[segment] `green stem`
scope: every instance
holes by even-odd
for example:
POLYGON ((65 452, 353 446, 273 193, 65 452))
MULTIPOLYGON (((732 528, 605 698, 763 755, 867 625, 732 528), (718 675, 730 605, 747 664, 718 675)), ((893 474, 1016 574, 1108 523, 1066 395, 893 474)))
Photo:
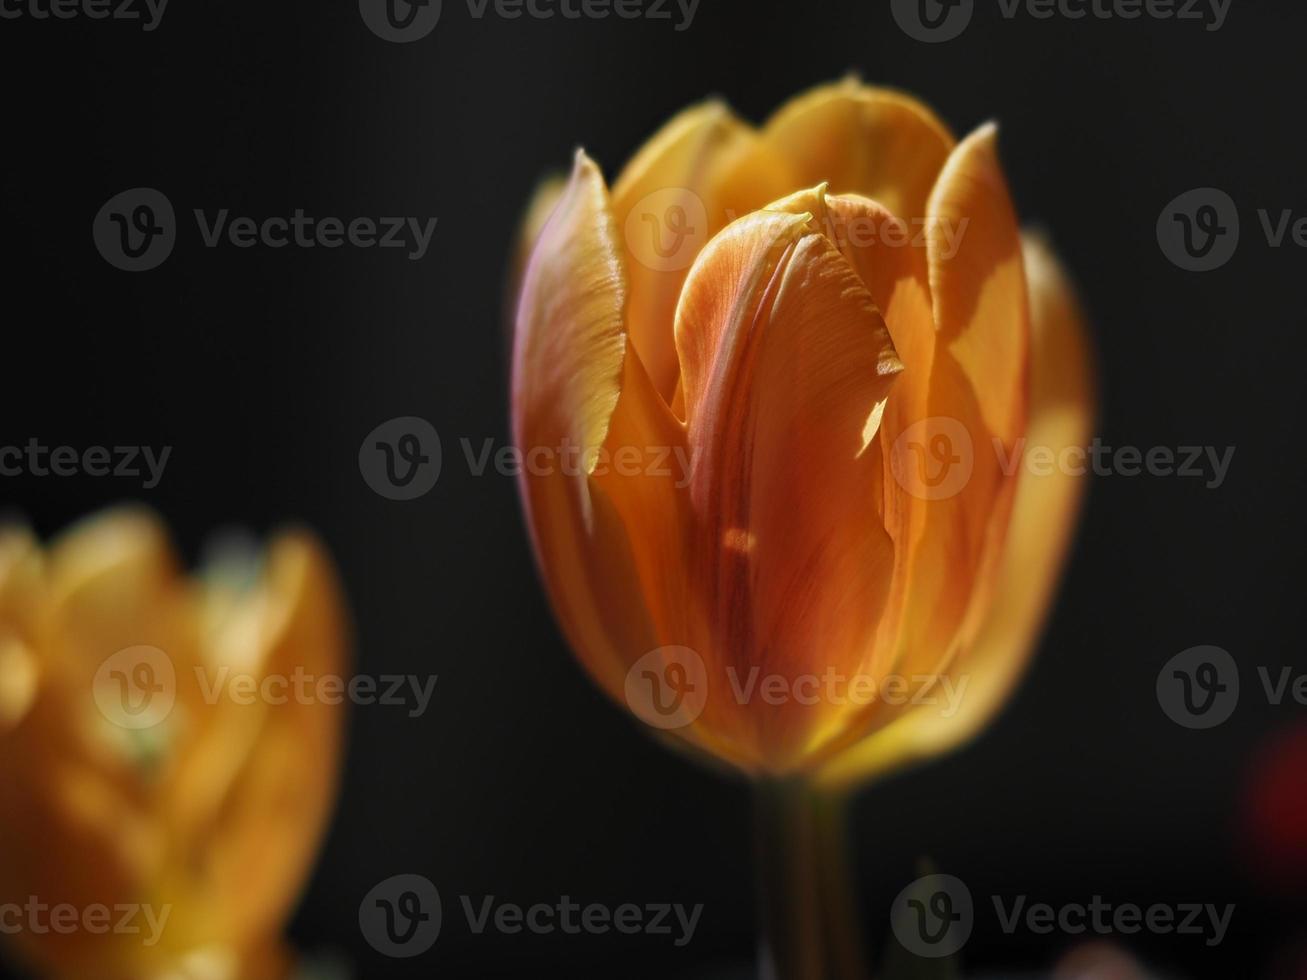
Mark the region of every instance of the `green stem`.
POLYGON ((867 980, 869 975, 862 947, 846 842, 846 797, 817 789, 802 779, 761 782, 757 788, 757 856, 760 905, 762 980, 867 980))

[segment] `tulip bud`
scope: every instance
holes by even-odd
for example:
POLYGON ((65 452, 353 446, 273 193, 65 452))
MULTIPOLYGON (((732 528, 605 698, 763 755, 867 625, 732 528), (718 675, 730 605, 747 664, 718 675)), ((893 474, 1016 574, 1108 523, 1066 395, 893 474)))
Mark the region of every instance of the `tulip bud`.
POLYGON ((22 528, 0 528, 0 835, 6 843, 0 867, 0 900, 11 950, 44 975, 128 980, 173 977, 195 980, 278 980, 291 965, 280 935, 314 858, 336 790, 344 709, 321 701, 232 697, 221 686, 227 676, 288 677, 299 668, 319 676, 345 670, 345 608, 329 558, 316 540, 300 530, 281 534, 260 554, 226 558, 195 578, 181 575, 160 522, 147 512, 114 511, 85 521, 44 549, 22 528))
POLYGON ((1074 522, 1081 480, 1065 473, 1031 478, 1021 460, 1036 443, 1055 451, 1087 442, 1092 399, 1087 348, 1075 302, 1046 247, 1023 243, 989 124, 958 143, 928 109, 906 96, 847 81, 801 96, 756 131, 715 102, 687 110, 645 145, 609 190, 595 164, 581 151, 522 272, 517 308, 511 420, 519 449, 575 445, 586 464, 581 470, 528 466, 519 486, 543 581, 569 643, 600 686, 658 731, 755 776, 800 776, 843 784, 949 747, 979 730, 1003 702, 1036 639, 1074 522))

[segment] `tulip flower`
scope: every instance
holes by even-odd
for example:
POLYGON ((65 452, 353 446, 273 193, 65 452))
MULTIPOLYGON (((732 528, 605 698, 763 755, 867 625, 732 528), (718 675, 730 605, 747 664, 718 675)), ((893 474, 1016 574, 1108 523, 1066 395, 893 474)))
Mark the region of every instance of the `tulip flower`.
POLYGON ((320 543, 302 531, 277 536, 264 551, 231 549, 193 578, 181 573, 161 523, 147 512, 120 509, 86 520, 44 548, 21 526, 0 528, 0 917, 8 950, 42 976, 114 980, 278 980, 293 964, 280 935, 314 859, 336 791, 344 709, 322 700, 238 695, 224 684, 248 676, 253 691, 268 677, 340 674, 346 663, 345 614, 334 570, 320 543))
POLYGON ((602 688, 673 744, 734 767, 762 786, 764 849, 787 852, 768 882, 786 917, 796 908, 814 911, 769 940, 774 969, 783 977, 857 975, 859 955, 847 936, 829 936, 841 870, 810 872, 828 849, 826 794, 956 746, 982 729, 1010 693, 1036 641, 1070 539, 1083 483, 1070 467, 1026 465, 1036 448, 1056 461, 1089 440, 1093 397, 1085 327, 1066 278, 1045 244, 1021 234, 989 123, 958 142, 932 111, 906 95, 846 81, 800 96, 755 130, 716 101, 690 108, 650 139, 608 188, 597 166, 581 151, 542 228, 538 197, 525 234, 533 243, 518 288, 512 387, 513 436, 528 461, 519 485, 532 543, 553 608, 573 651, 602 688), (573 448, 582 467, 547 466, 561 447, 573 448), (773 847, 772 833, 801 842, 773 847))

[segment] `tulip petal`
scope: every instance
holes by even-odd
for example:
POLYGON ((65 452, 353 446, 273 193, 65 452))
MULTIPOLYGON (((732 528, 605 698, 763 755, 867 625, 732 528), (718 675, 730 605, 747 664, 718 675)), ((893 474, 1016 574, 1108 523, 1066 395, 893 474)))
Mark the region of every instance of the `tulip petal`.
POLYGON ((511 256, 507 278, 505 316, 505 323, 510 350, 522 282, 528 262, 543 228, 552 214, 568 185, 568 179, 560 174, 551 174, 540 181, 535 188, 520 221, 516 244, 511 256))
POLYGON ((661 646, 685 641, 692 630, 687 621, 697 613, 684 573, 689 509, 685 489, 691 474, 691 461, 684 428, 656 392, 636 351, 628 348, 622 390, 604 449, 603 465, 595 471, 592 481, 596 492, 609 501, 625 530, 647 607, 658 632, 661 646))
POLYGON ((67 666, 82 671, 89 680, 104 658, 127 646, 150 643, 163 646, 166 630, 159 627, 160 610, 172 601, 174 582, 179 570, 166 529, 152 513, 134 508, 121 508, 95 515, 64 531, 49 549, 50 591, 61 633, 61 649, 67 666))
POLYGON ((171 712, 163 722, 146 731, 125 728, 109 720, 87 694, 107 681, 100 671, 111 658, 137 648, 155 648, 170 662, 174 677, 186 675, 197 661, 197 627, 184 603, 179 566, 166 528, 153 512, 126 506, 94 515, 65 530, 49 547, 47 563, 48 629, 41 640, 43 659, 53 678, 47 688, 50 710, 38 712, 37 718, 46 719, 59 730, 46 733, 52 744, 59 743, 69 759, 87 767, 87 779, 113 776, 113 791, 145 792, 154 775, 152 768, 168 743, 181 736, 188 717, 185 711, 171 712))
POLYGON ((763 129, 763 141, 790 164, 799 185, 828 182, 834 194, 852 193, 873 199, 904 220, 923 220, 928 196, 955 142, 950 132, 931 110, 905 93, 863 85, 853 78, 805 92, 778 110, 763 129))
POLYGON ((883 315, 897 351, 907 369, 928 376, 934 335, 928 273, 926 237, 922 229, 914 228, 878 203, 858 195, 828 195, 826 201, 831 222, 836 229, 841 252, 858 273, 883 315))
POLYGON ((984 608, 1005 533, 1016 483, 1014 461, 1026 422, 1029 312, 1017 222, 995 150, 995 128, 986 125, 959 144, 945 167, 930 200, 929 274, 937 335, 927 389, 910 389, 917 398, 908 413, 893 415, 882 432, 891 466, 889 526, 896 541, 911 541, 895 577, 907 591, 895 671, 905 675, 938 673, 975 632, 978 611, 984 608), (937 496, 915 478, 927 471, 943 492, 937 496))
MULTIPOLYGON (((27 709, 11 729, 0 733, 0 836, 22 844, 9 850, 0 866, 0 892, 40 896, 44 902, 78 905, 143 900, 144 881, 158 856, 154 823, 142 812, 149 792, 145 775, 94 704, 93 679, 102 661, 120 648, 137 643, 170 641, 178 635, 168 623, 174 598, 169 581, 174 562, 164 529, 146 513, 121 508, 85 521, 64 532, 48 554, 41 555, 25 532, 3 533, 11 548, 0 546, 0 633, 19 640, 38 673, 27 709), (131 617, 141 616, 134 630, 131 617)), ((37 937, 24 933, 13 937, 35 964, 88 968, 107 959, 104 943, 84 933, 37 937)))
MULTIPOLYGON (((695 521, 691 575, 709 607, 715 665, 741 679, 755 669, 792 678, 846 668, 843 651, 865 648, 887 595, 894 550, 876 511, 882 473, 878 450, 863 452, 901 366, 869 292, 811 214, 768 209, 734 223, 710 243, 691 271, 677 314, 677 342, 681 360, 689 439, 695 464, 689 493, 695 521)), ((751 704, 735 726, 757 747, 760 764, 781 772, 837 726, 829 711, 791 703, 780 707, 751 704)))
MULTIPOLYGON (((934 325, 929 283, 928 236, 893 215, 880 204, 858 195, 833 195, 806 190, 772 205, 771 209, 812 213, 860 278, 883 314, 897 353, 904 366, 879 423, 881 446, 887 447, 884 489, 876 509, 895 544, 896 575, 873 642, 850 656, 851 671, 871 678, 887 673, 899 648, 900 626, 908 583, 907 573, 924 524, 923 504, 904 494, 892 480, 889 464, 899 435, 912 423, 927 415, 938 336, 934 325)), ((845 740, 854 740, 870 721, 865 718, 845 732, 845 740)))
POLYGON ((519 305, 514 367, 514 418, 524 445, 539 445, 539 436, 571 438, 584 458, 603 443, 619 391, 625 345, 623 318, 627 289, 603 180, 596 166, 582 153, 578 152, 570 184, 539 238, 525 276, 519 305))
MULTIPOLYGON (((1005 704, 1033 652, 1065 560, 1088 480, 1074 465, 1045 472, 1022 468, 993 596, 976 639, 949 669, 952 690, 960 692, 955 713, 945 716, 940 709, 921 707, 911 710, 827 767, 822 778, 834 783, 866 779, 905 764, 953 749, 981 731, 1005 704)), ((1060 265, 1044 243, 1028 236, 1023 247, 1031 297, 1031 396, 1027 447, 1047 447, 1061 460, 1066 452, 1085 449, 1091 437, 1094 413, 1092 357, 1084 316, 1060 265)))
POLYGON ((344 721, 344 686, 348 681, 344 602, 332 563, 324 548, 308 533, 295 531, 281 535, 269 545, 264 576, 237 603, 228 619, 209 640, 206 684, 213 688, 236 676, 247 674, 260 683, 259 695, 249 703, 224 690, 208 705, 195 734, 161 789, 176 858, 167 865, 177 877, 166 889, 212 905, 201 939, 243 946, 277 933, 289 914, 321 838, 336 790, 344 721))
POLYGON ((514 439, 525 460, 520 488, 536 557, 556 614, 571 646, 606 691, 620 698, 628 661, 659 645, 641 596, 639 574, 619 512, 591 477, 609 433, 627 374, 628 340, 622 322, 629 292, 607 193, 600 172, 583 153, 578 153, 570 184, 540 236, 524 277, 516 330, 512 411, 514 439))
POLYGON ((929 204, 930 239, 929 244, 930 278, 937 329, 975 391, 988 432, 1008 442, 1020 436, 1025 420, 1025 390, 1029 334, 1027 296, 1018 223, 997 153, 997 127, 991 123, 979 128, 959 145, 944 168, 929 204))
POLYGON ((644 146, 613 183, 612 212, 625 249, 630 297, 627 329, 656 390, 670 403, 675 388, 678 366, 673 337, 674 313, 688 269, 701 248, 733 218, 761 207, 790 188, 789 174, 760 147, 757 133, 720 102, 712 101, 682 111, 644 146))
POLYGON ((41 553, 33 536, 23 527, 0 527, 0 736, 9 731, 25 717, 36 696, 41 669, 35 642, 41 607, 41 553))

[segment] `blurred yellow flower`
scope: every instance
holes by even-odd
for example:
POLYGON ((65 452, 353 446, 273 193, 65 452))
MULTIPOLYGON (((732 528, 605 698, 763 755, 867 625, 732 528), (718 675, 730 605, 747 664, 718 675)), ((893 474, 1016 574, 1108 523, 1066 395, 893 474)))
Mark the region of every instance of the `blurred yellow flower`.
POLYGON ((595 164, 579 151, 569 182, 544 188, 531 206, 523 238, 533 246, 518 283, 512 416, 515 441, 527 460, 520 487, 533 544, 554 609, 581 662, 609 694, 679 741, 756 776, 792 776, 839 786, 952 746, 979 730, 1004 701, 1035 642, 1066 552, 1083 483, 1069 468, 1024 465, 1033 450, 1053 458, 1089 440, 1093 401, 1091 359, 1081 316, 1058 264, 1043 244, 1021 236, 989 123, 958 143, 931 110, 904 94, 845 81, 801 95, 755 130, 716 101, 690 108, 672 120, 637 153, 609 190, 595 164), (582 466, 547 465, 573 449, 582 466))
POLYGON ((316 699, 218 696, 224 678, 236 674, 257 681, 303 673, 338 676, 346 670, 346 613, 334 570, 322 546, 306 532, 290 531, 274 539, 262 554, 229 553, 192 578, 182 574, 162 524, 148 512, 118 509, 84 521, 43 549, 23 527, 0 527, 0 928, 11 951, 45 976, 110 980, 271 980, 285 976, 292 960, 280 936, 314 859, 337 788, 344 708, 316 699))

